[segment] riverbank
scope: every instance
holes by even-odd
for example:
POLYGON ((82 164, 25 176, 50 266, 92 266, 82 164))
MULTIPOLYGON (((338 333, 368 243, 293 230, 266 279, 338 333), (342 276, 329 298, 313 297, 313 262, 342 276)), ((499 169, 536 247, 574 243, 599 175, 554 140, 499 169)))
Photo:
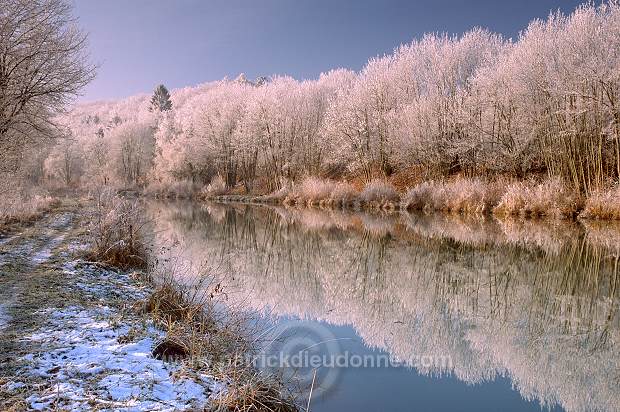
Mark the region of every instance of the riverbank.
POLYGON ((500 218, 515 217, 553 219, 581 219, 614 220, 620 219, 620 188, 614 187, 585 195, 578 194, 571 190, 558 179, 548 179, 540 181, 498 181, 488 182, 478 179, 455 178, 451 180, 425 182, 400 190, 390 182, 383 180, 373 180, 359 188, 347 182, 338 182, 315 178, 308 178, 295 185, 284 188, 270 194, 257 196, 232 194, 203 195, 204 199, 221 202, 231 202, 265 204, 279 204, 287 206, 360 211, 417 211, 472 215, 493 215, 500 218))
MULTIPOLYGON (((220 351, 219 363, 207 362, 212 354, 170 353, 171 341, 185 343, 181 331, 192 331, 194 341, 224 338, 218 323, 212 323, 209 330, 202 329, 202 335, 196 335, 199 315, 188 319, 170 318, 170 300, 161 299, 162 284, 154 281, 147 271, 121 270, 86 259, 91 235, 87 229, 91 223, 90 202, 65 201, 42 214, 39 218, 23 225, 14 222, 0 237, 0 392, 0 409, 9 411, 34 410, 121 410, 144 411, 167 410, 228 410, 226 406, 244 403, 253 404, 250 399, 242 399, 250 385, 239 377, 239 369, 226 368, 226 353, 220 351)), ((279 395, 278 388, 266 379, 253 378, 251 366, 242 365, 247 376, 251 377, 260 396, 260 384, 272 390, 270 397, 279 395)), ((172 303, 194 310, 206 308, 178 299, 172 303)), ((233 348, 236 340, 243 339, 228 329, 228 347, 233 348)), ((294 405, 283 398, 284 410, 295 410, 294 405)), ((201 318, 212 320, 208 314, 201 318)))

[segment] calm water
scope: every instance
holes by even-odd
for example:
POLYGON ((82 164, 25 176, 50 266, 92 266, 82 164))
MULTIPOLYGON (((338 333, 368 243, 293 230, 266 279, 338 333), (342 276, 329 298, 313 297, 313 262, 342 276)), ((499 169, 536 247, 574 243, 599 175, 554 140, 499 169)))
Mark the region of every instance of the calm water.
POLYGON ((620 250, 620 230, 609 223, 548 223, 401 214, 389 216, 237 205, 154 203, 149 208, 156 221, 158 238, 198 265, 208 260, 226 285, 231 300, 261 313, 273 323, 274 339, 265 347, 265 356, 283 355, 291 367, 286 370, 307 394, 313 388, 311 411, 457 411, 620 410, 620 335, 618 258, 620 250), (295 365, 293 354, 307 357, 295 365), (308 359, 321 359, 321 365, 308 364, 308 359))

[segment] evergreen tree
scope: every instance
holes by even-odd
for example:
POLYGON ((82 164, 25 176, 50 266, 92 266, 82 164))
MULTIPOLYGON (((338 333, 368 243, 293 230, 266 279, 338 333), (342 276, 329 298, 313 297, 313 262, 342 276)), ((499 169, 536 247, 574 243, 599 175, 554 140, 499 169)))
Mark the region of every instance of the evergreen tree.
POLYGON ((150 106, 149 110, 153 111, 157 110, 162 112, 167 111, 172 109, 172 102, 170 98, 170 94, 166 87, 162 84, 155 88, 153 95, 150 102, 150 106))

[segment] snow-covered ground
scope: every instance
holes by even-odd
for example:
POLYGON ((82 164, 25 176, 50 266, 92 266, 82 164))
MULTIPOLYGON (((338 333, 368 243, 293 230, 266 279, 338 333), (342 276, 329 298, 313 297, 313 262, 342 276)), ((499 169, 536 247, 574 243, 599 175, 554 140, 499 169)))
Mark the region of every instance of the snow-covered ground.
POLYGON ((4 328, 7 324, 10 318, 10 317, 7 312, 5 304, 0 304, 0 330, 4 329, 4 328))
MULTIPOLYGON (((134 322, 118 322, 119 312, 104 305, 88 309, 77 306, 47 311, 42 314, 49 318, 49 323, 39 331, 25 338, 50 349, 40 354, 29 354, 24 359, 28 365, 25 369, 26 373, 55 383, 27 398, 30 407, 36 410, 43 410, 55 407, 70 411, 91 410, 95 404, 99 409, 137 411, 151 411, 197 409, 205 404, 210 394, 222 389, 210 376, 183 374, 180 365, 167 364, 151 356, 151 350, 159 339, 163 338, 163 333, 148 325, 139 325, 134 322)), ((19 387, 22 382, 11 382, 19 387)))
MULTIPOLYGON (((33 318, 43 320, 26 333, 18 334, 21 351, 16 372, 0 381, 0 393, 24 400, 31 410, 85 411, 90 410, 129 411, 173 411, 202 409, 211 396, 227 389, 210 376, 193 371, 178 363, 165 362, 152 356, 152 350, 165 335, 133 304, 148 297, 149 289, 129 274, 112 270, 73 258, 72 254, 84 248, 80 242, 65 235, 68 218, 62 216, 51 225, 44 241, 15 237, 9 251, 5 245, 0 263, 24 262, 23 270, 32 272, 41 268, 62 277, 62 292, 68 296, 67 300, 51 305, 42 301, 39 309, 32 314, 33 318)), ((10 326, 12 303, 3 301, 0 305, 0 334, 10 326)))

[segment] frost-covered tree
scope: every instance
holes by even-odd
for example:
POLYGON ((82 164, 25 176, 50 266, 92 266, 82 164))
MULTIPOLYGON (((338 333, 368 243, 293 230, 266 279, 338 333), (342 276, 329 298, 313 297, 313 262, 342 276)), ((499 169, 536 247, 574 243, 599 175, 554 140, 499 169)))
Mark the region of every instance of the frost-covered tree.
POLYGON ((65 0, 3 0, 0 9, 0 146, 4 155, 10 149, 18 149, 35 136, 56 136, 58 132, 54 118, 79 92, 94 76, 94 67, 88 63, 86 52, 86 36, 77 26, 71 14, 71 3, 65 0))
POLYGON ((61 119, 91 155, 112 147, 109 162, 87 161, 85 176, 100 177, 103 168, 118 171, 116 153, 136 153, 124 134, 115 132, 137 124, 152 127, 145 152, 140 155, 140 179, 171 183, 182 180, 205 185, 217 174, 230 186, 243 185, 248 189, 270 190, 308 175, 367 179, 399 173, 418 173, 422 178, 434 179, 456 174, 483 176, 509 175, 523 178, 530 174, 558 176, 585 194, 620 178, 620 52, 620 6, 614 0, 600 6, 584 5, 568 16, 556 12, 544 20, 534 20, 515 42, 478 28, 457 36, 430 34, 396 48, 392 53, 371 59, 359 73, 341 69, 320 75, 319 79, 300 81, 284 75, 252 82, 244 76, 166 92, 162 85, 152 97, 138 96, 114 102, 82 104, 61 119))

